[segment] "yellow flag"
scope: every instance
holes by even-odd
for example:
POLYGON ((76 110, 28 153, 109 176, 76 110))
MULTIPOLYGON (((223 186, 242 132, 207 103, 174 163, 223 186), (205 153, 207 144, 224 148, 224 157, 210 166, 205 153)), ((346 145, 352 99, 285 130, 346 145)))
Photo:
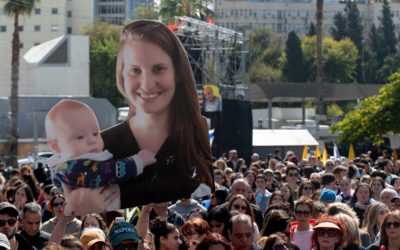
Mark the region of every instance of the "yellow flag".
POLYGON ((350 144, 348 158, 348 160, 354 160, 355 158, 355 153, 354 149, 353 144, 350 144))
POLYGON ((302 159, 303 160, 307 160, 308 158, 308 147, 309 146, 305 145, 303 150, 302 159))
POLYGON ((318 144, 316 147, 315 153, 315 157, 318 159, 321 158, 321 155, 318 144))
POLYGON ((393 158, 393 162, 397 160, 398 160, 398 158, 397 149, 393 149, 392 156, 393 158))
POLYGON ((327 150, 324 144, 324 149, 322 159, 323 164, 325 165, 326 161, 327 161, 329 156, 328 155, 327 150))

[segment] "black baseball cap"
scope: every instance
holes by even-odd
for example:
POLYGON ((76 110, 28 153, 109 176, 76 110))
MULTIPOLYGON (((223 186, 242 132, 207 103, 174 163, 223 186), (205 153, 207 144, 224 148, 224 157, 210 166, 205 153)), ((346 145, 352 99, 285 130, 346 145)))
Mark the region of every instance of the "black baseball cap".
POLYGON ((19 216, 19 212, 16 207, 12 204, 8 202, 1 202, 0 205, 0 214, 7 214, 13 217, 17 217, 19 216))

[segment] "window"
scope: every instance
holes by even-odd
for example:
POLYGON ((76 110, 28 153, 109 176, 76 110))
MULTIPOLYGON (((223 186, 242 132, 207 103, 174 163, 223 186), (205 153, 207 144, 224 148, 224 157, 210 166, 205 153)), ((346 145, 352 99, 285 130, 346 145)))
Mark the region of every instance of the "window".
POLYGON ((57 15, 58 13, 58 8, 52 8, 52 11, 51 11, 53 15, 57 15))
POLYGON ((35 8, 34 13, 36 15, 40 15, 41 13, 41 9, 39 8, 35 8))
POLYGON ((72 27, 67 27, 67 34, 72 34, 72 27))
POLYGON ((18 31, 20 32, 23 32, 24 29, 22 25, 18 27, 18 31))
POLYGON ((40 42, 36 42, 35 41, 34 46, 40 45, 40 42))
POLYGON ((23 49, 24 46, 23 43, 20 43, 20 49, 23 49))
POLYGON ((59 30, 59 26, 57 25, 52 25, 51 30, 53 32, 58 32, 59 30))
POLYGON ((68 18, 72 17, 72 11, 68 11, 67 13, 67 17, 70 17, 68 18))
POLYGON ((3 25, 1 25, 0 28, 0 32, 6 32, 7 30, 7 26, 3 25))
POLYGON ((34 28, 35 33, 36 32, 40 32, 41 30, 41 26, 39 25, 35 25, 34 28))

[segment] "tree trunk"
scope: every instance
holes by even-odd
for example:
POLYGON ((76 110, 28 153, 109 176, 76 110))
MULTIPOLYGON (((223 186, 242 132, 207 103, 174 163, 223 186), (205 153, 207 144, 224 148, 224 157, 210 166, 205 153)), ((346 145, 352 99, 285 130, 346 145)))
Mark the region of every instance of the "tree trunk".
MULTIPOLYGON (((322 39, 323 33, 322 35, 323 13, 323 0, 317 0, 316 6, 317 10, 316 15, 316 23, 317 21, 316 30, 316 44, 317 54, 316 59, 317 73, 316 82, 318 86, 317 109, 316 115, 321 115, 324 113, 323 106, 323 94, 324 90, 323 73, 322 47, 322 39)), ((319 138, 319 121, 320 117, 318 116, 316 119, 317 141, 319 138)))
POLYGON ((18 23, 19 14, 17 11, 14 16, 14 30, 12 42, 12 59, 11 64, 12 68, 11 75, 11 87, 10 106, 11 112, 10 135, 10 156, 11 164, 13 167, 17 167, 18 147, 18 96, 19 67, 20 43, 19 32, 18 28, 19 24, 18 23))

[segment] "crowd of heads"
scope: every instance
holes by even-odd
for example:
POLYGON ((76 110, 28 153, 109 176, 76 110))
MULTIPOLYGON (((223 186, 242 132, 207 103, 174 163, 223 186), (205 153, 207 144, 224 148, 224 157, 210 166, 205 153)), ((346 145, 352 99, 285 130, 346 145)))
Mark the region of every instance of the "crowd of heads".
MULTIPOLYGON (((319 249, 331 246, 335 249, 354 245, 367 247, 374 244, 388 244, 400 231, 399 161, 379 157, 375 159, 363 156, 352 161, 342 160, 329 160, 324 163, 319 159, 295 161, 296 157, 293 152, 288 152, 289 160, 276 157, 264 162, 261 156, 252 157, 247 165, 245 160, 239 158, 239 153, 233 149, 226 157, 221 157, 213 162, 215 189, 210 196, 198 197, 156 204, 152 206, 146 237, 140 237, 135 227, 139 213, 117 224, 115 218, 121 216, 121 211, 101 214, 91 213, 74 219, 59 244, 41 245, 49 249, 60 247, 76 249, 123 249, 127 247, 134 249, 211 249, 216 246, 220 249, 280 249, 299 249, 299 241, 297 233, 305 229, 308 233, 310 247, 319 249)), ((9 240, 19 234, 34 237, 42 232, 52 233, 56 221, 63 217, 65 202, 64 194, 45 179, 39 182, 31 165, 23 165, 5 176, 1 175, 0 231, 9 240)), ((41 176, 48 174, 44 168, 41 176)))

